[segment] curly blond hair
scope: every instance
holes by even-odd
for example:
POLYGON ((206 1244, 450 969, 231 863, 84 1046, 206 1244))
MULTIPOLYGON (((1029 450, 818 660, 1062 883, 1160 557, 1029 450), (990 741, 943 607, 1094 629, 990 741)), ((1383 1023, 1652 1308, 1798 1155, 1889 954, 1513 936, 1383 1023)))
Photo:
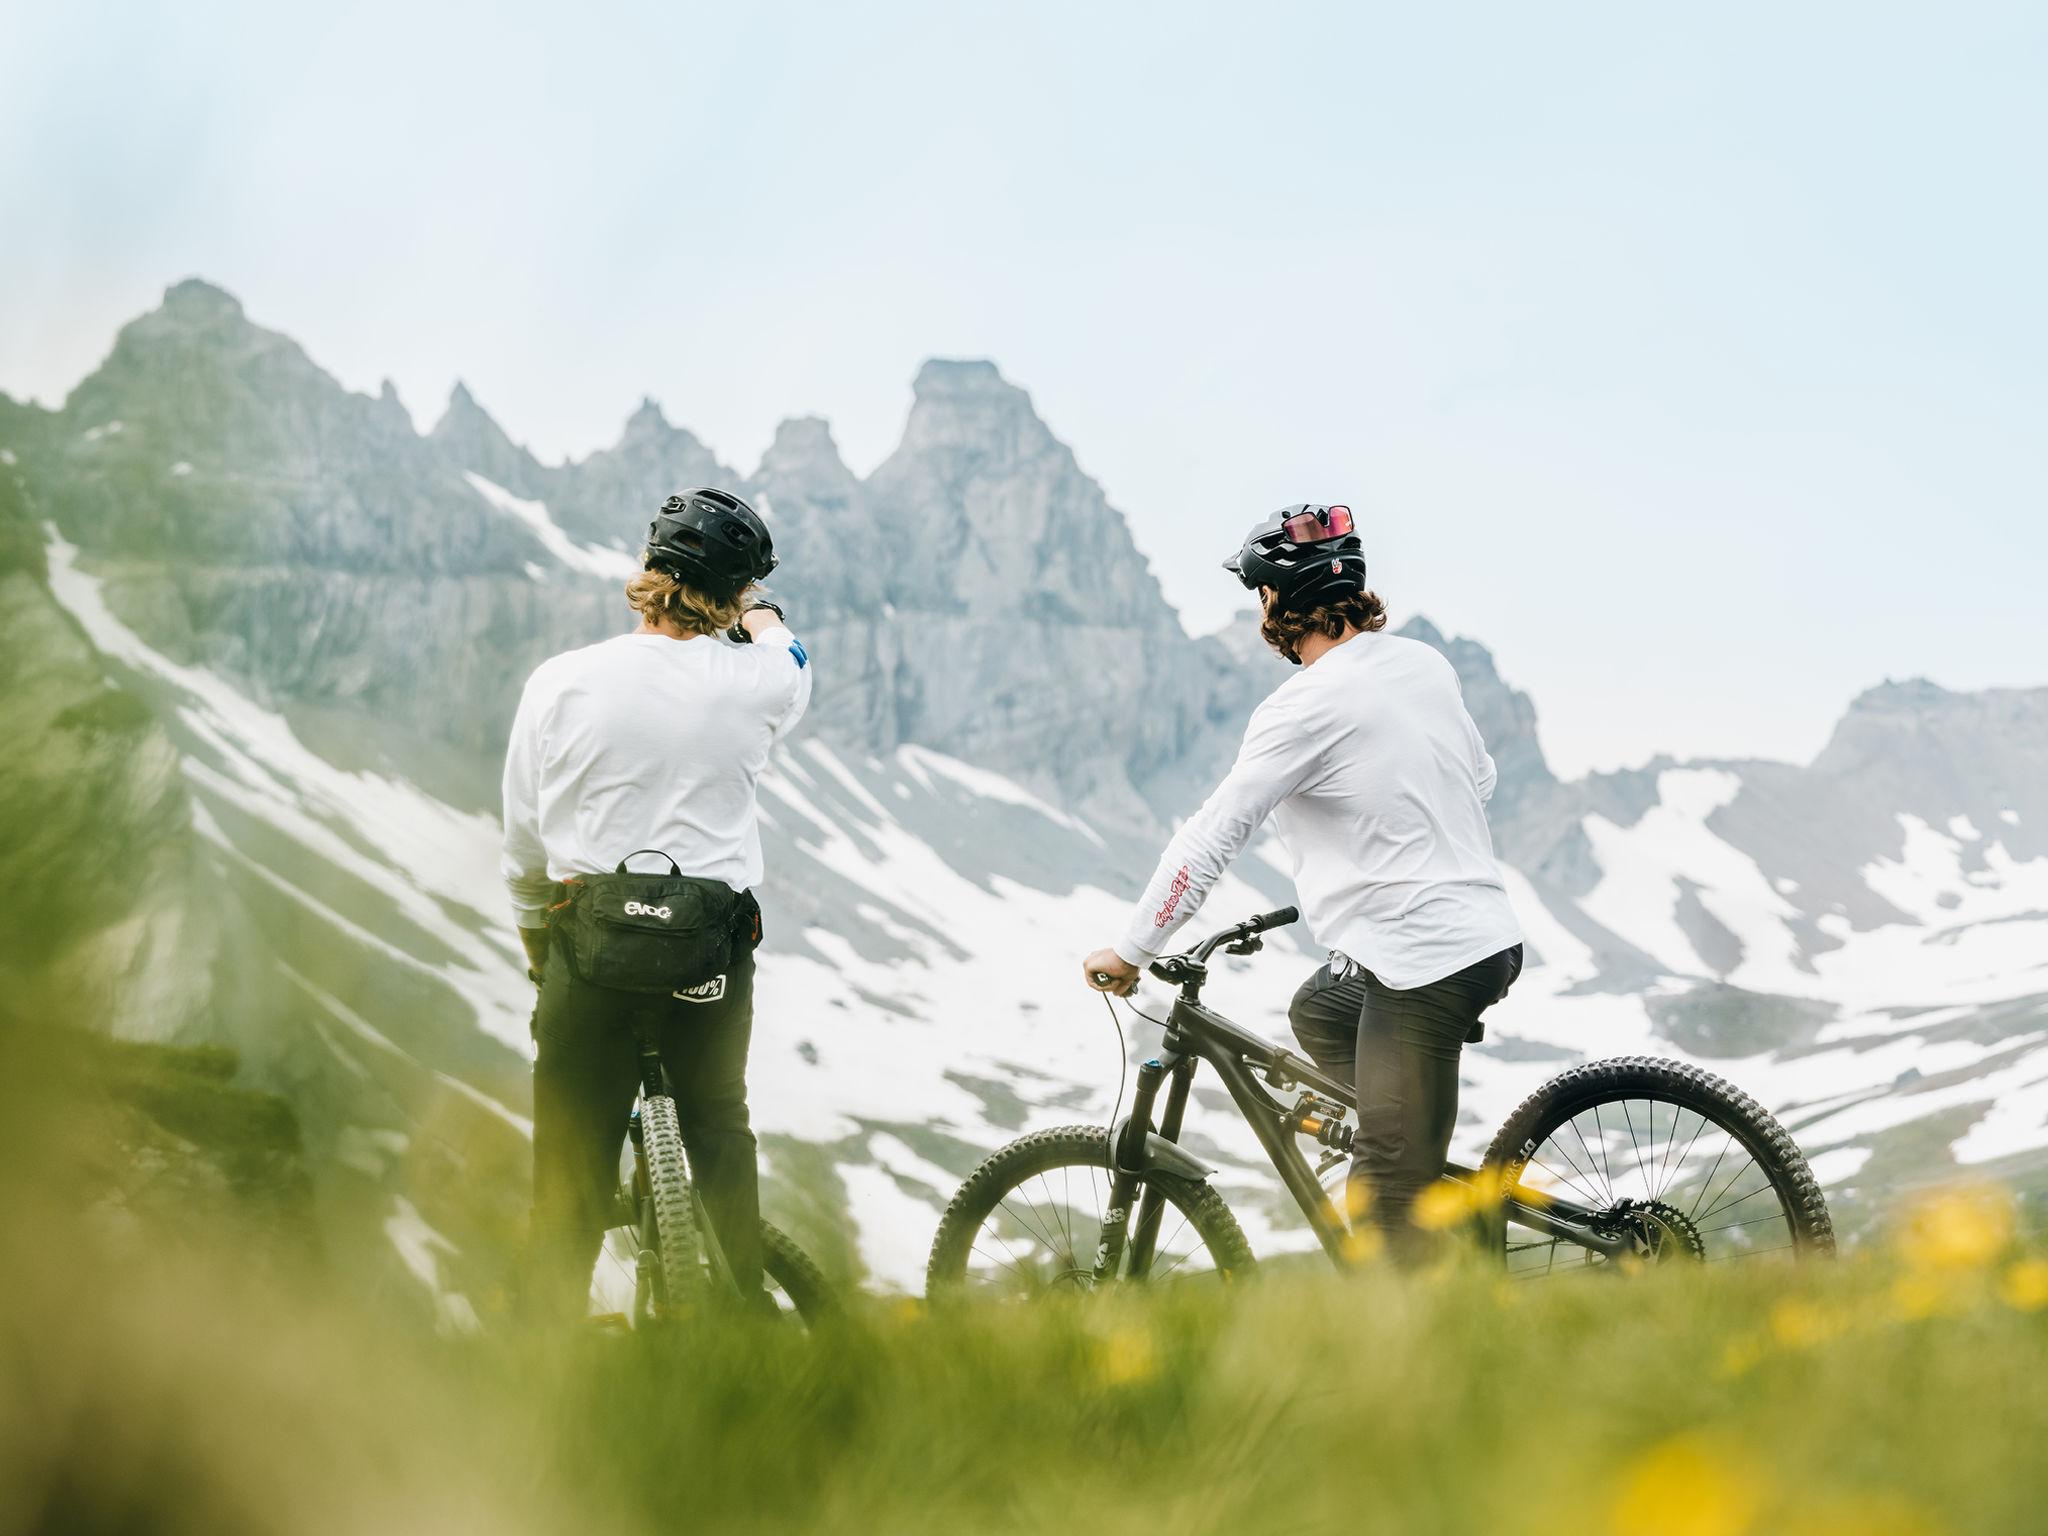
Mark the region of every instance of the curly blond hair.
POLYGON ((1260 626, 1261 637, 1288 661, 1298 663, 1297 643, 1312 633, 1320 633, 1332 639, 1341 638, 1348 626, 1363 632, 1380 631, 1387 622, 1386 607, 1373 591, 1365 591, 1328 604, 1322 604, 1304 612, 1276 611, 1276 601, 1268 598, 1260 626))
POLYGON ((715 597, 680 580, 666 571, 647 567, 625 582, 624 590, 627 601, 646 623, 658 628, 672 628, 688 634, 712 636, 725 633, 740 621, 752 583, 728 598, 715 597))

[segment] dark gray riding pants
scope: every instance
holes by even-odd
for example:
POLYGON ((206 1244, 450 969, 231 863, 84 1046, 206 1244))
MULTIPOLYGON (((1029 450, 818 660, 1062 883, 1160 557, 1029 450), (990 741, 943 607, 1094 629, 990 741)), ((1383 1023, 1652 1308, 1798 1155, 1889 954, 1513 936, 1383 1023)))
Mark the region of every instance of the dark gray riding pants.
POLYGON ((1399 1261, 1412 1262, 1429 1252, 1429 1238, 1408 1219, 1417 1194, 1442 1174, 1456 1122, 1462 1046, 1476 1036, 1481 1013, 1504 996, 1521 970, 1522 948, 1518 944, 1430 985, 1406 990, 1391 989, 1357 964, 1326 965, 1304 982, 1290 1004, 1290 1022, 1301 1045, 1325 1072, 1356 1083, 1359 1111, 1350 1182, 1351 1210, 1365 1213, 1399 1261))
POLYGON ((558 946, 546 970, 534 1026, 538 1050, 534 1073, 534 1203, 530 1248, 520 1310, 536 1318, 581 1316, 604 1229, 613 1224, 627 1121, 640 1081, 640 1030, 652 1031, 671 1082, 691 1170, 740 1293, 750 1297, 760 1288, 762 1267, 756 1140, 751 1128, 745 1077, 751 1031, 754 954, 743 947, 729 968, 721 995, 704 1001, 626 993, 590 985, 575 978, 558 946))

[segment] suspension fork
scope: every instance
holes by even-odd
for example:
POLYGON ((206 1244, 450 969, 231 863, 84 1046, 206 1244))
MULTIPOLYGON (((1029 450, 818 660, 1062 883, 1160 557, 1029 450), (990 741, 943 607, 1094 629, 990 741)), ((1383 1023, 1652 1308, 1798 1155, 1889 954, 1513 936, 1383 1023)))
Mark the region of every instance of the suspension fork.
MULTIPOLYGON (((1149 1276, 1164 1212, 1165 1196, 1155 1181, 1148 1180, 1144 1186, 1129 1246, 1128 1272, 1134 1279, 1149 1276)), ((1195 1056, 1178 1056, 1169 1068, 1172 1080, 1158 1131, 1159 1137, 1168 1142, 1177 1142, 1198 1061, 1195 1056)), ((1139 1147, 1142 1164, 1143 1145, 1139 1147)))
POLYGON ((1097 1284, 1111 1282, 1119 1271, 1128 1236, 1131 1210, 1143 1180, 1146 1162, 1146 1138, 1152 1129, 1152 1114, 1158 1091, 1167 1074, 1167 1067, 1156 1056, 1140 1065, 1131 1110, 1123 1131, 1111 1149, 1113 1166, 1109 1204, 1104 1216, 1092 1271, 1097 1284))

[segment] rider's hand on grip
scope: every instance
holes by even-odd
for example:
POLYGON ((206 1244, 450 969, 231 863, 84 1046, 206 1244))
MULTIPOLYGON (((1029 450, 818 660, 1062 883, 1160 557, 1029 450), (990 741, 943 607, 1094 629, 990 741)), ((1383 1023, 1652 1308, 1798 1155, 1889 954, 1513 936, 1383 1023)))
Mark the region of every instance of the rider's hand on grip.
POLYGON ((1092 952, 1083 962, 1084 979, 1092 989, 1126 998, 1136 990, 1141 974, 1139 968, 1128 963, 1111 947, 1092 952))

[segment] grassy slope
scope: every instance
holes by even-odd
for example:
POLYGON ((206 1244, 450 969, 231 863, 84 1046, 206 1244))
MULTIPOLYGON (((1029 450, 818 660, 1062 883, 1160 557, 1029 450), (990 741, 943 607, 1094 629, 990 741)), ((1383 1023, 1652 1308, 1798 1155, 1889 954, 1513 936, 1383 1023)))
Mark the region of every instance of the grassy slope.
POLYGON ((273 1242, 289 1200, 291 1133, 265 1099, 236 1100, 219 1063, 157 1055, 18 1079, 0 1108, 0 1532, 55 1527, 207 1530, 1037 1532, 1104 1523, 1180 1531, 1859 1533, 2036 1531, 2048 1479, 2035 1455, 2048 1419, 2048 1264, 2017 1245, 2002 1201, 1953 1197, 1903 1224, 1901 1239, 1858 1260, 1787 1275, 1668 1271, 1631 1283, 1512 1287, 1477 1271, 1419 1280, 1280 1273, 1236 1292, 1102 1298, 1032 1311, 927 1312, 908 1303, 861 1309, 818 1340, 725 1325, 649 1340, 436 1337, 342 1289, 305 1248, 273 1242), (148 1144, 245 1174, 241 1200, 129 1197, 119 1232, 104 1222, 105 1160, 80 1151, 127 1116, 149 1124, 148 1144))

